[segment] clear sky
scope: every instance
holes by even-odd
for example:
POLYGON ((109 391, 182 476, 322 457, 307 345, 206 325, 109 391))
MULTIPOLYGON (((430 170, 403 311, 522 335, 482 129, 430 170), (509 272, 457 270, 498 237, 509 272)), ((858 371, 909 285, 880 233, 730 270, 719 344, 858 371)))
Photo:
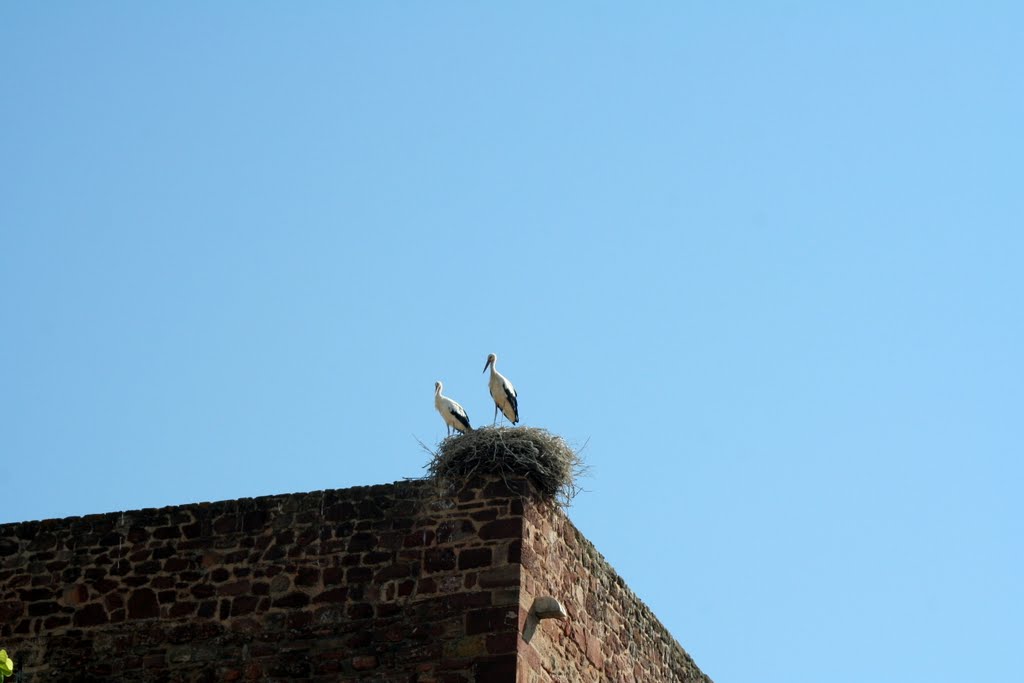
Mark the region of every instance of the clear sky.
POLYGON ((593 471, 569 515, 718 683, 1014 681, 1024 640, 1024 518, 1022 449, 1024 314, 1024 12, 1018 3, 851 3, 266 3, 3 3, 0 7, 0 459, 4 480, 0 521, 13 521, 386 482, 422 475, 425 457, 416 440, 434 444, 446 433, 432 402, 435 379, 482 425, 493 416, 482 368, 489 351, 519 390, 521 419, 583 445, 593 471))

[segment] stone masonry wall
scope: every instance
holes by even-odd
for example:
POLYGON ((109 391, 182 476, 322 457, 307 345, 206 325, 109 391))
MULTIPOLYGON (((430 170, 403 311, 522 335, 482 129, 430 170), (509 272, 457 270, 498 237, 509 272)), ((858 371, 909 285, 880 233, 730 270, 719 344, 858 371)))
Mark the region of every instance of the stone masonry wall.
POLYGON ((511 682, 515 677, 523 503, 499 482, 477 481, 447 503, 438 503, 429 484, 415 482, 198 504, 0 526, 0 643, 13 656, 22 681, 231 681, 278 680, 446 683, 511 682))
POLYGON ((376 681, 387 683, 710 683, 680 646, 555 505, 539 500, 526 482, 477 479, 449 497, 423 481, 0 525, 0 643, 15 660, 20 683, 62 681, 376 681), (530 611, 536 596, 555 596, 568 610, 568 621, 538 620, 530 611))
POLYGON ((711 683, 672 636, 557 506, 542 502, 528 504, 525 511, 519 625, 522 636, 519 642, 517 683, 587 683, 609 681, 620 683, 711 683), (566 620, 546 619, 538 622, 531 612, 534 598, 551 595, 559 600, 569 614, 566 620))

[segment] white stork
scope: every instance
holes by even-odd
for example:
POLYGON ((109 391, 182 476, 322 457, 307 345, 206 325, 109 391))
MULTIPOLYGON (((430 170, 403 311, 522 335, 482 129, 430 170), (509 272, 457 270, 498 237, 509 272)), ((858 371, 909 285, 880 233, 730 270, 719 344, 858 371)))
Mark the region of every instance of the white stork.
POLYGON ((485 372, 490 366, 489 391, 495 403, 495 424, 499 408, 502 413, 512 424, 516 424, 519 420, 516 390, 508 379, 495 370, 495 366, 497 358, 496 354, 492 353, 488 355, 484 370, 485 372))
POLYGON ((435 395, 434 399, 435 407, 442 417, 448 429, 448 435, 450 436, 453 430, 464 433, 472 429, 470 425, 468 415, 460 404, 453 400, 442 395, 443 386, 441 381, 435 382, 435 395))

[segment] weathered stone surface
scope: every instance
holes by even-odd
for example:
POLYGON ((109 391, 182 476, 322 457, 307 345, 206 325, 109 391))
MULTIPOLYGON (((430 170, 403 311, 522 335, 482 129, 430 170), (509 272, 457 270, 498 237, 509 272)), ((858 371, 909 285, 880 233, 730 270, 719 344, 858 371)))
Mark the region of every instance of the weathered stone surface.
POLYGON ((77 627, 86 627, 95 626, 106 623, 109 621, 106 611, 101 604, 93 603, 82 607, 75 612, 73 618, 73 624, 77 627))
POLYGON ((60 611, 60 605, 54 601, 47 601, 43 602, 34 602, 29 604, 28 609, 28 615, 31 617, 46 616, 60 611))
POLYGON ((25 603, 14 600, 10 601, 0 602, 0 623, 11 623, 20 617, 25 613, 25 603))
POLYGON ((368 670, 376 668, 378 665, 378 660, 376 656, 370 655, 363 656, 357 656, 352 658, 352 665, 355 670, 360 671, 368 670))
POLYGON ((348 589, 344 587, 339 588, 329 589, 318 594, 314 599, 315 603, 329 602, 342 603, 346 601, 348 594, 348 589))
POLYGON ((228 596, 240 595, 251 591, 251 582, 248 580, 241 580, 217 586, 216 591, 217 595, 228 596))
POLYGON ((517 658, 513 655, 502 656, 478 660, 473 667, 473 680, 497 683, 516 683, 517 658))
POLYGON ((490 566, 492 561, 492 549, 488 547, 471 548, 460 551, 458 559, 458 565, 459 569, 468 569, 480 567, 490 566))
POLYGON ((519 494, 520 484, 507 485, 480 477, 448 501, 436 501, 436 491, 423 481, 266 497, 0 526, 0 642, 18 661, 23 683, 66 680, 166 681, 170 682, 288 680, 448 683, 514 683, 518 672, 526 683, 618 681, 704 682, 692 663, 560 513, 519 494), (574 629, 536 627, 529 644, 522 639, 531 597, 539 591, 560 595, 576 621, 574 629), (635 661, 625 654, 637 647, 635 661))
POLYGON ((674 683, 711 683, 693 661, 587 540, 576 529, 561 510, 552 504, 528 500, 524 507, 524 528, 520 547, 517 552, 521 559, 519 606, 519 621, 522 637, 518 645, 519 675, 532 683, 555 683, 561 681, 664 681, 674 683), (532 612, 535 598, 555 596, 568 612, 569 619, 537 621, 532 612))
POLYGON ((310 599, 309 595, 296 591, 274 599, 272 603, 273 607, 278 608, 293 608, 302 607, 310 603, 310 599))
POLYGON ((520 578, 520 566, 516 564, 509 564, 504 566, 484 571, 479 574, 478 579, 478 583, 481 588, 493 588, 518 586, 520 578))
POLYGON ((426 571, 431 572, 448 571, 456 568, 456 556, 454 550, 450 548, 432 548, 424 552, 424 567, 426 571))
POLYGON ((518 621, 518 610, 510 607, 495 607, 491 608, 469 610, 466 615, 466 633, 470 635, 484 633, 494 633, 511 629, 518 621))
POLYGON ((314 586, 320 583, 321 570, 317 567, 300 567, 297 571, 294 580, 296 586, 314 586))
POLYGON ((128 598, 128 619, 137 619, 154 618, 159 616, 159 607, 156 594, 151 590, 147 588, 144 588, 133 591, 128 598))
POLYGON ((196 612, 198 605, 197 603, 189 601, 178 601, 172 605, 169 611, 169 617, 174 618, 189 616, 196 612))
POLYGON ((510 518, 506 519, 501 519, 486 523, 481 528, 479 532, 480 538, 487 540, 505 538, 520 538, 522 534, 522 522, 521 518, 510 518))
POLYGON ((370 533, 356 533, 350 538, 347 549, 348 553, 357 553, 371 550, 376 546, 377 540, 376 536, 370 533))

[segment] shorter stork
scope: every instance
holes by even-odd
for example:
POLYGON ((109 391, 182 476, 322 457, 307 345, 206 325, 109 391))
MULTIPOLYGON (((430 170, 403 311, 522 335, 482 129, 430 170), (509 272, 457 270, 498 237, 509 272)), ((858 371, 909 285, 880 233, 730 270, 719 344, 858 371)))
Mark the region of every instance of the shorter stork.
POLYGON ((442 395, 443 386, 441 381, 435 382, 435 397, 434 399, 435 407, 442 417, 448 429, 448 436, 451 436, 453 430, 464 433, 472 429, 466 412, 460 404, 453 400, 442 395))
POLYGON ((516 390, 508 379, 496 371, 495 367, 497 356, 492 353, 488 355, 484 370, 485 372, 490 366, 489 391, 495 403, 495 425, 497 420, 498 409, 512 424, 516 424, 519 420, 516 390))

